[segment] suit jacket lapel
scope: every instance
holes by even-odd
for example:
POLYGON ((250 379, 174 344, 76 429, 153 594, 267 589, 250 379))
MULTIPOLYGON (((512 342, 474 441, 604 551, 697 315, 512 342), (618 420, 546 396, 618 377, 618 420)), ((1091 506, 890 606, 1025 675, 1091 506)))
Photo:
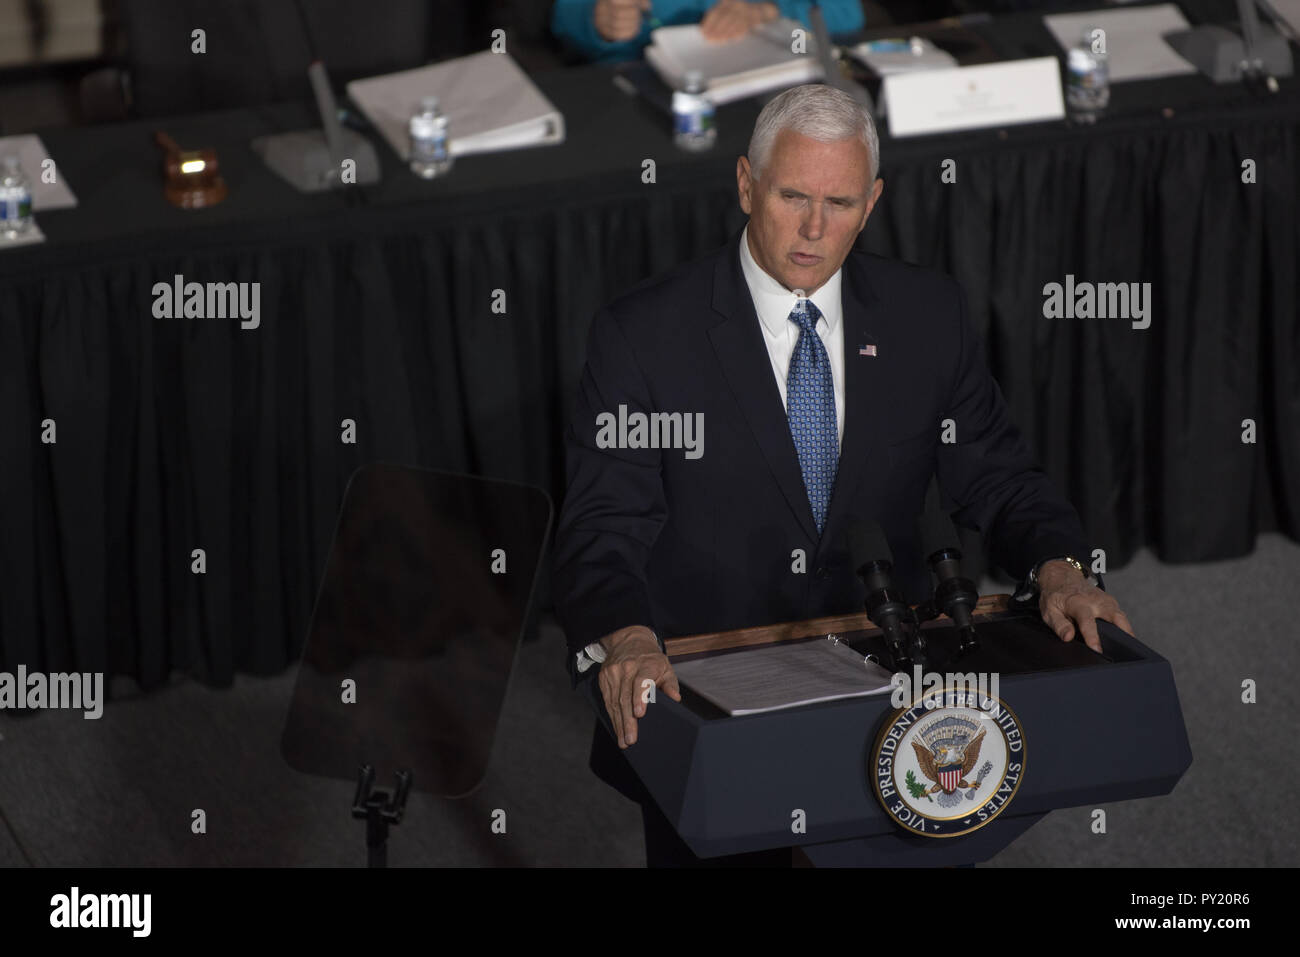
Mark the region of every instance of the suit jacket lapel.
POLYGON ((835 545, 847 520, 852 500, 870 464, 880 457, 880 420, 887 406, 887 365, 892 355, 886 328, 881 320, 881 304, 868 282, 865 258, 850 252, 843 267, 841 292, 843 313, 845 396, 845 424, 835 483, 822 538, 822 548, 835 545), (876 355, 863 355, 861 350, 873 347, 876 355))
POLYGON ((812 541, 817 541, 818 534, 791 436, 788 419, 772 371, 771 361, 761 332, 752 297, 740 266, 738 231, 715 267, 712 307, 721 317, 708 333, 724 375, 775 479, 802 528, 812 541))

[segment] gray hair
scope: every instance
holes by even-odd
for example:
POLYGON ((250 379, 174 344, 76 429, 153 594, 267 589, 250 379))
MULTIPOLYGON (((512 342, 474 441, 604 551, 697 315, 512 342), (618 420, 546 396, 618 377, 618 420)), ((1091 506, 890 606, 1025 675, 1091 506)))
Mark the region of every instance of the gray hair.
POLYGON ((875 126, 869 113, 848 94, 836 88, 822 84, 807 84, 790 89, 780 94, 764 107, 756 122, 747 154, 754 178, 759 178, 779 132, 788 129, 820 142, 828 143, 856 137, 866 146, 870 159, 870 178, 873 183, 879 172, 879 141, 875 126))

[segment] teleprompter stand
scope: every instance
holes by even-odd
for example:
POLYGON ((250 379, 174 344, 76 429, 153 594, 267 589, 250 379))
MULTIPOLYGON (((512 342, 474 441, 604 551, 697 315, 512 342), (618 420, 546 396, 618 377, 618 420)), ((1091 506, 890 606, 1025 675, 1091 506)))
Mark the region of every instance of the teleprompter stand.
POLYGON ((352 817, 366 820, 366 837, 368 868, 383 868, 387 867, 387 843, 389 826, 401 824, 413 778, 409 770, 400 770, 396 773, 397 787, 393 790, 375 789, 373 785, 375 776, 374 767, 364 764, 358 771, 358 784, 352 807, 352 817))
POLYGON ((372 464, 353 473, 345 493, 281 741, 281 751, 288 765, 304 773, 354 782, 351 818, 365 821, 369 867, 386 867, 389 829, 403 821, 413 787, 437 798, 462 798, 475 790, 485 777, 515 655, 527 627, 533 591, 552 516, 551 503, 542 490, 520 484, 387 464, 372 464), (375 788, 375 779, 396 780, 393 788, 375 788))

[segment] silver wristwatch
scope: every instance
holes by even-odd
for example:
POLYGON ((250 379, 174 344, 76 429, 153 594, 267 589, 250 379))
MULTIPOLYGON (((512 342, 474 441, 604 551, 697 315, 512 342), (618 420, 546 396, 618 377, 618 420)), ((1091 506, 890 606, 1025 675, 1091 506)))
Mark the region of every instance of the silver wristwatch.
MULTIPOLYGON (((585 672, 595 665, 604 662, 608 653, 599 640, 589 644, 577 654, 577 669, 580 674, 585 672)), ((652 634, 660 648, 661 652, 667 653, 663 642, 654 630, 650 629, 652 634)))

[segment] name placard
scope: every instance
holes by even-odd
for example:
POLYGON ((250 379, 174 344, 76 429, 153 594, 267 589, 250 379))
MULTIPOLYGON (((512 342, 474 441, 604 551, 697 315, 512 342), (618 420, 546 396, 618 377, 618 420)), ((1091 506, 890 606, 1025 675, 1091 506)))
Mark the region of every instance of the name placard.
POLYGON ((897 137, 1061 119, 1064 115, 1059 59, 1051 56, 1000 63, 886 76, 883 83, 890 133, 897 137))

